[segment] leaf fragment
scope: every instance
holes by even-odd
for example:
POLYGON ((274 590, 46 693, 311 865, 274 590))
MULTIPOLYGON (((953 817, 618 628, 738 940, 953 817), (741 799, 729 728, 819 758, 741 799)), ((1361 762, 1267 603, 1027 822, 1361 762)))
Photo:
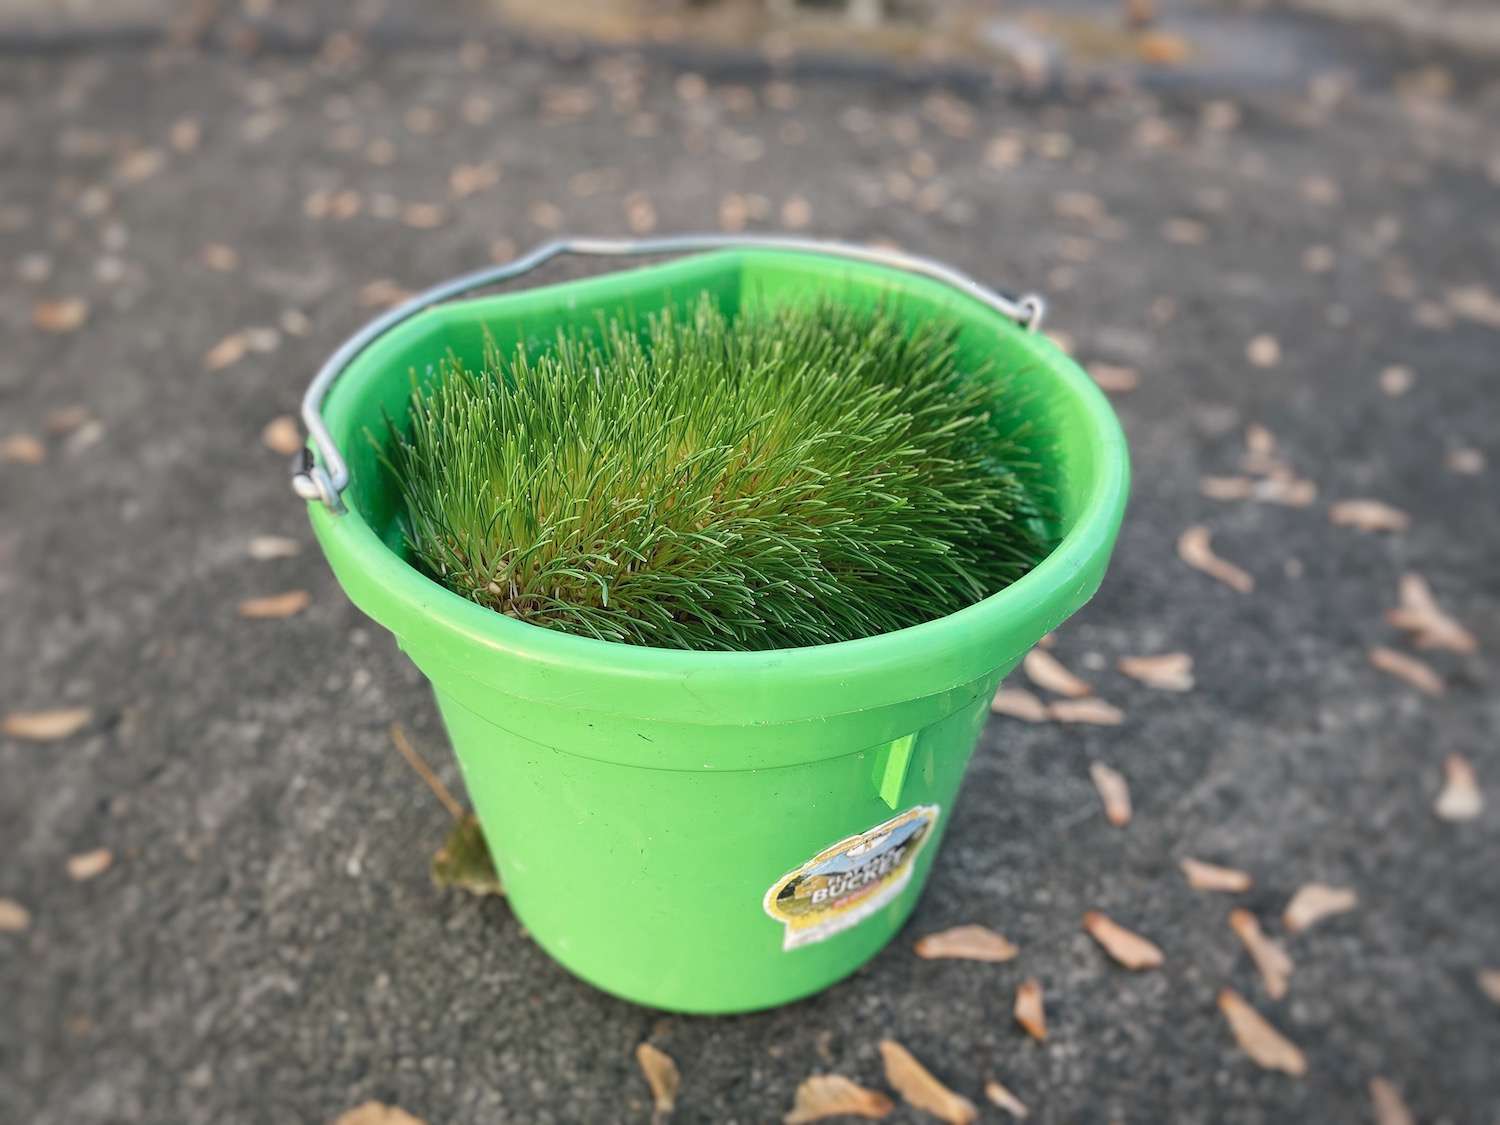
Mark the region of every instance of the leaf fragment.
POLYGON ((1240 893, 1249 889, 1253 881, 1249 874, 1241 870, 1204 862, 1185 856, 1179 865, 1191 888, 1199 890, 1232 893, 1240 893))
POLYGON ((253 537, 248 543, 248 554, 253 560, 262 561, 293 557, 300 553, 301 545, 298 540, 282 536, 267 535, 253 537))
POLYGON ((226 336, 205 352, 202 362, 205 371, 218 371, 238 363, 249 351, 249 341, 245 333, 237 331, 226 336))
POLYGON ((1093 762, 1090 766, 1090 775, 1103 805, 1108 822, 1117 827, 1128 825, 1132 816, 1132 805, 1128 783, 1123 775, 1111 767, 1100 762, 1093 762))
POLYGON ((1173 652, 1150 656, 1122 657, 1117 662, 1118 669, 1124 674, 1156 689, 1177 692, 1191 691, 1195 684, 1193 673, 1194 658, 1186 652, 1173 652))
POLYGON ((1500 1005, 1500 969, 1480 969, 1476 975, 1476 983, 1483 994, 1496 1005, 1500 1005))
POLYGON ((879 1046, 887 1080, 909 1104, 930 1114, 949 1125, 968 1125, 977 1119, 978 1111, 972 1102, 951 1090, 937 1079, 908 1051, 898 1042, 888 1038, 880 1041, 879 1046))
POLYGON ((1253 591, 1255 583, 1253 577, 1241 568, 1221 558, 1214 553, 1211 546, 1211 532, 1205 525, 1193 525, 1182 532, 1177 544, 1178 555, 1186 564, 1208 575, 1242 593, 1253 591))
POLYGON ((93 719, 92 709, 79 707, 36 711, 21 711, 8 713, 0 724, 0 729, 5 735, 26 741, 41 742, 57 741, 70 737, 88 724, 93 719))
POLYGON ((1352 889, 1332 886, 1316 882, 1307 884, 1297 890, 1283 912, 1282 923, 1289 932, 1298 933, 1329 917, 1353 910, 1358 904, 1358 894, 1352 889))
POLYGON ((1120 925, 1101 912, 1089 911, 1084 915, 1083 926, 1090 935, 1117 963, 1130 970, 1137 971, 1158 967, 1164 963, 1164 956, 1159 947, 1144 937, 1120 925))
POLYGON ((1033 723, 1046 722, 1049 716, 1047 706, 1032 693, 1023 689, 1000 687, 991 701, 990 709, 992 713, 1005 715, 1033 723))
POLYGON ((70 878, 80 882, 92 879, 106 872, 113 863, 113 853, 107 848, 99 848, 72 856, 66 861, 66 871, 70 878))
POLYGON ((1102 390, 1113 393, 1124 393, 1135 390, 1139 384, 1139 374, 1134 368, 1101 362, 1088 364, 1088 373, 1102 390))
POLYGON ((1260 1066, 1298 1076, 1306 1073, 1306 1060, 1301 1050, 1274 1027, 1234 990, 1225 987, 1218 995, 1217 1003, 1241 1049, 1260 1066))
POLYGON ((1443 788, 1434 806, 1435 814, 1442 819, 1450 821, 1470 820, 1480 815, 1483 810, 1483 797, 1478 785, 1474 769, 1468 760, 1460 754, 1454 753, 1447 756, 1444 763, 1445 779, 1443 788))
POLYGON ((1429 585, 1418 573, 1410 572, 1402 576, 1399 586, 1399 607, 1387 611, 1386 620, 1392 625, 1410 633, 1418 648, 1438 648, 1466 654, 1477 650, 1478 642, 1472 633, 1461 625, 1438 605, 1429 585))
POLYGON ((443 844, 433 856, 430 868, 431 876, 436 887, 461 890, 477 896, 504 896, 506 892, 476 817, 470 813, 454 821, 443 844))
POLYGON ((1369 1079, 1368 1090, 1372 1106, 1375 1125, 1416 1125, 1416 1119, 1393 1083, 1380 1075, 1369 1079))
POLYGON ((651 1091, 653 1102, 652 1125, 661 1125, 668 1120, 675 1108, 675 1100, 680 1087, 680 1074, 674 1060, 665 1052, 648 1042, 642 1042, 636 1049, 635 1056, 651 1091))
POLYGON ((1282 353, 1279 341, 1269 334, 1259 334, 1250 340, 1246 348, 1246 357, 1252 365, 1261 368, 1270 368, 1280 363, 1282 353))
POLYGON ((20 903, 8 898, 0 898, 0 933, 15 933, 22 932, 29 928, 31 920, 30 912, 20 903))
POLYGON ((1026 674, 1039 688, 1070 698, 1080 698, 1091 694, 1093 689, 1089 684, 1071 672, 1051 653, 1041 648, 1032 648, 1024 658, 1023 667, 1026 674))
POLYGON ((427 1125, 424 1121, 397 1107, 371 1100, 363 1103, 343 1113, 335 1120, 334 1125, 427 1125))
POLYGON ((305 590, 297 589, 278 594, 246 599, 239 604, 238 611, 240 616, 249 619, 279 619, 291 617, 302 612, 310 603, 310 594, 305 590))
POLYGON ((264 445, 273 452, 286 456, 290 456, 299 452, 305 444, 296 420, 291 415, 282 415, 274 418, 266 424, 262 431, 261 438, 264 445))
POLYGON ((1025 1104, 1013 1093, 997 1080, 991 1079, 985 1084, 985 1095, 991 1103, 1004 1110, 1016 1119, 1025 1119, 1029 1117, 1029 1111, 1025 1104))
POLYGON ((1265 934, 1256 918, 1250 911, 1241 908, 1231 911, 1229 917, 1230 926, 1245 946, 1263 980, 1268 995, 1274 1000, 1279 1000, 1286 994, 1290 975, 1294 968, 1294 963, 1283 947, 1265 934))
POLYGON ((997 963, 1012 960, 1020 949, 999 933, 987 927, 975 924, 966 924, 925 936, 916 942, 914 948, 917 955, 925 959, 962 959, 997 963))
POLYGON ((80 297, 38 301, 32 306, 32 325, 41 331, 57 334, 69 333, 78 329, 86 322, 89 312, 89 303, 80 297))
POLYGON ((1039 980, 1029 977, 1018 985, 1014 1001, 1013 1016, 1026 1032, 1038 1041, 1045 1041, 1047 1037, 1043 990, 1039 980))
POLYGON ((864 1087, 841 1075, 835 1074, 811 1075, 798 1086, 792 1108, 783 1119, 784 1125, 803 1125, 832 1117, 851 1116, 881 1120, 894 1110, 894 1102, 883 1093, 864 1087))
POLYGON ((1334 503, 1329 510, 1330 521, 1336 526, 1350 527, 1367 532, 1402 532, 1410 528, 1410 515, 1381 501, 1372 499, 1351 499, 1334 503))
POLYGON ((43 443, 33 435, 23 432, 10 435, 0 441, 0 462, 12 464, 37 465, 42 464, 46 457, 46 449, 43 443))
POLYGON ((1121 725, 1125 715, 1120 709, 1097 697, 1056 701, 1048 705, 1048 716, 1056 722, 1111 726, 1121 725))
POLYGON ((1375 668, 1399 679, 1427 695, 1440 696, 1446 693, 1446 685, 1440 676, 1426 663, 1405 653, 1383 646, 1376 646, 1369 651, 1368 660, 1375 668))

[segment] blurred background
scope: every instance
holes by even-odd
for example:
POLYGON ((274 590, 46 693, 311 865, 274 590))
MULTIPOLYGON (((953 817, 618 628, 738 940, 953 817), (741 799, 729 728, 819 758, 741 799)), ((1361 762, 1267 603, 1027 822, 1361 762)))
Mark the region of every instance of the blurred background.
POLYGON ((828 1071, 886 1090, 877 1041, 891 1035, 997 1122, 1013 1114, 985 1091, 999 1081, 1040 1121, 1500 1121, 1500 797, 1500 730, 1496 360, 1500 347, 1500 8, 1491 0, 486 0, 417 3, 271 0, 0 0, 0 961, 0 1120, 51 1125, 130 1122, 593 1122, 649 1120, 653 1100, 632 1053, 646 1039, 674 1056, 683 1078, 673 1121, 780 1121, 807 1075, 828 1071), (774 232, 897 246, 1051 301, 1047 329, 1111 395, 1133 446, 1135 493, 1109 579, 1048 653, 1109 708, 1059 708, 1068 683, 1038 659, 996 705, 928 891, 905 935, 851 980, 790 1009, 722 1021, 661 1016, 593 992, 544 957, 498 899, 433 886, 427 870, 447 817, 390 745, 393 721, 462 796, 427 687, 385 636, 350 607, 329 576, 285 479, 301 392, 323 358, 364 321, 415 290, 562 235, 703 230, 774 232), (968 922, 995 927, 1022 949, 1008 964, 920 960, 916 938, 968 922), (1160 969, 1126 974, 1079 927, 1089 910, 1104 911, 1163 949, 1160 969), (1230 988, 1303 1054, 1301 1074, 1266 1067, 1222 1007, 1230 988), (1018 984, 1043 985, 1050 1034, 1034 1042, 1011 1015, 1018 984), (1244 871, 1250 888, 1225 896, 1182 874, 1187 857, 1244 871), (1307 885, 1336 888, 1345 907, 1310 926, 1285 907, 1307 885), (1269 980, 1237 906, 1294 967, 1284 989, 1269 980), (1129 787, 1124 819, 1101 764, 1129 787))

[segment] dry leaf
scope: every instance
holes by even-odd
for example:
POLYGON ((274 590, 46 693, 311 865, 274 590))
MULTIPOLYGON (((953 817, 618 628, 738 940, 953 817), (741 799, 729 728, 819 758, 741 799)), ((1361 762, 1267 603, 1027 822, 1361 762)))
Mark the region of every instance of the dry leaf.
POLYGON ((1179 64, 1193 52, 1188 40, 1181 36, 1172 32, 1161 30, 1153 30, 1141 33, 1136 38, 1135 42, 1137 53, 1142 61, 1151 65, 1166 66, 1179 64))
POLYGON ((1006 688, 1002 687, 996 691, 990 706, 991 713, 1008 715, 1029 722, 1037 723, 1046 721, 1048 717, 1047 706, 1033 694, 1023 689, 1006 688))
POLYGON ((1371 649, 1368 655, 1370 663, 1376 668, 1404 681, 1413 687, 1429 695, 1440 696, 1446 692, 1446 685, 1434 670, 1424 662, 1399 651, 1380 646, 1371 649))
POLYGON ((1413 640, 1419 648, 1440 648, 1462 653, 1471 653, 1477 650, 1479 644, 1473 635, 1439 607, 1426 581, 1419 574, 1407 573, 1400 579, 1398 608, 1386 611, 1386 619, 1390 624, 1413 634, 1413 640))
POLYGON ((403 303, 414 295, 412 291, 405 288, 388 278, 378 278, 362 286, 357 295, 357 303, 363 307, 376 308, 385 308, 403 303))
POLYGON ((65 708, 52 710, 29 712, 12 712, 6 715, 0 728, 5 735, 26 741, 40 742, 55 741, 67 738, 78 732, 92 720, 92 710, 87 708, 65 708))
POLYGON ((238 608, 239 616, 249 619, 277 619, 291 617, 303 611, 310 603, 310 594, 305 590, 291 590, 284 593, 243 600, 238 608))
POLYGON ((1486 459, 1482 451, 1471 447, 1461 447, 1450 451, 1445 458, 1445 464, 1450 471, 1463 475, 1477 475, 1483 472, 1486 466, 1486 459))
POLYGON ((1244 871, 1212 864, 1185 857, 1180 862, 1180 866, 1190 886, 1198 890, 1238 893, 1248 890, 1252 884, 1252 877, 1244 871))
POLYGON ((1107 820, 1116 827, 1123 827, 1130 822, 1132 814, 1131 798, 1127 781, 1121 773, 1102 763, 1095 762, 1090 765, 1090 775, 1102 802, 1107 820))
POLYGON ((301 545, 297 540, 280 536, 258 536, 251 539, 248 546, 248 554, 253 559, 261 561, 292 557, 300 553, 301 545))
POLYGON ((1199 493, 1209 499, 1224 501, 1246 500, 1252 497, 1257 482, 1250 477, 1240 476, 1206 476, 1199 479, 1199 493))
POLYGON ((80 328, 88 318, 89 303, 81 298, 63 298, 64 299, 38 301, 34 304, 32 312, 32 323, 39 330, 51 333, 68 333, 80 328))
POLYGON ((1175 652, 1152 656, 1124 657, 1120 658, 1117 666, 1122 673, 1157 689, 1184 693, 1194 688, 1193 667, 1193 658, 1189 653, 1175 652))
POLYGON ((1047 1037, 1043 992, 1040 982, 1034 978, 1030 978, 1018 984, 1013 1009, 1014 1018, 1035 1040, 1044 1041, 1047 1037))
POLYGON ((240 261, 238 252, 232 247, 223 243, 210 242, 204 245, 200 251, 200 259, 207 268, 220 272, 229 272, 235 270, 238 266, 240 261))
POLYGON ((1395 1086, 1385 1078, 1377 1076, 1369 1081, 1368 1088, 1374 1115, 1375 1125, 1415 1125, 1415 1118, 1395 1086))
POLYGON ((1277 1001, 1285 995, 1288 987, 1288 979, 1294 967, 1294 963, 1281 945, 1263 932, 1255 916, 1245 909, 1234 909, 1229 916, 1229 924, 1245 945, 1265 984, 1268 996, 1277 1001))
MULTIPOLYGON (((462 813, 461 809, 444 841, 434 854, 430 866, 430 872, 434 885, 442 889, 454 888, 477 896, 503 896, 507 894, 477 819, 473 814, 462 813)), ((441 791, 452 801, 445 788, 441 791)))
POLYGON ((1112 726, 1121 725, 1125 716, 1118 708, 1097 697, 1057 701, 1048 705, 1047 711, 1050 718, 1057 722, 1112 726))
POLYGON ((335 1120, 334 1125, 425 1125, 424 1121, 397 1107, 383 1104, 372 1100, 361 1104, 343 1113, 335 1120))
POLYGON ((1453 821, 1468 820, 1476 817, 1483 811, 1483 800, 1472 765, 1461 755, 1455 753, 1447 756, 1444 763, 1445 783, 1434 807, 1437 816, 1445 820, 1453 821))
POLYGON ((955 927, 920 938, 914 946, 917 955, 926 959, 962 959, 992 962, 1005 962, 1015 957, 1019 951, 1017 947, 996 931, 980 925, 970 924, 955 927))
POLYGON ((1246 348, 1246 357, 1252 365, 1262 368, 1275 367, 1281 360, 1281 349, 1277 339, 1267 334, 1260 334, 1251 339, 1246 348))
POLYGON ((223 338, 205 353, 202 362, 206 371, 217 371, 233 365, 243 358, 249 349, 249 340, 244 332, 235 332, 223 338))
POLYGON ((1476 975, 1476 983, 1483 994, 1495 1004, 1500 1005, 1500 969, 1482 969, 1476 975))
POLYGON ((1306 1060, 1301 1051, 1269 1023, 1234 990, 1226 988, 1219 993, 1217 1001, 1241 1049, 1262 1067, 1282 1071, 1299 1077, 1306 1073, 1306 1060))
POLYGON ((1185 530, 1179 538, 1177 546, 1179 557, 1190 566, 1207 574, 1241 593, 1248 593, 1254 589, 1254 579, 1246 571, 1214 554, 1211 547, 1211 532, 1204 525, 1194 525, 1185 530))
POLYGON ((108 848, 100 848, 72 856, 67 860, 66 869, 69 876, 76 881, 84 881, 92 879, 105 872, 113 864, 113 854, 108 848))
POLYGON ((15 933, 24 931, 29 927, 31 919, 30 913, 19 902, 6 898, 0 898, 0 933, 15 933))
POLYGON ((680 1085, 680 1075, 674 1060, 666 1053, 648 1042, 642 1042, 636 1049, 636 1058, 650 1088, 653 1099, 653 1125, 659 1125, 670 1117, 675 1107, 675 1101, 680 1085))
POLYGON ((1046 690, 1071 698, 1079 698, 1091 694, 1092 689, 1089 684, 1073 674, 1059 661, 1048 652, 1040 648, 1034 648, 1027 653, 1023 663, 1024 672, 1036 685, 1046 690))
POLYGON ((892 1112, 895 1104, 885 1094, 863 1087, 840 1074, 812 1075, 801 1083, 796 1092, 793 1109, 783 1118, 784 1125, 803 1125, 831 1117, 852 1116, 874 1119, 884 1118, 892 1112))
POLYGON ((1389 397, 1398 397, 1407 393, 1415 383, 1415 374, 1410 367, 1402 365, 1392 365, 1383 369, 1379 377, 1380 390, 1389 397))
POLYGON ((414 202, 404 206, 400 213, 401 221, 406 225, 415 229, 433 229, 443 224, 446 220, 446 213, 442 207, 435 204, 414 202))
POLYGON ((887 1080, 909 1104, 928 1113, 951 1125, 967 1125, 977 1119, 977 1109, 970 1101, 950 1090, 933 1076, 899 1043, 891 1039, 882 1039, 879 1045, 887 1080))
POLYGON ((1319 883, 1311 883, 1303 886, 1295 893, 1285 909, 1282 918, 1283 924, 1289 932, 1299 933, 1328 917, 1353 910, 1358 904, 1358 894, 1352 889, 1334 887, 1319 883))
POLYGON ((296 421, 291 415, 283 415, 272 419, 262 430, 261 438, 264 445, 272 451, 285 456, 296 454, 304 448, 304 440, 296 421))
POLYGON ((1380 501, 1371 499, 1354 499, 1335 503, 1330 507, 1329 516, 1333 525, 1353 527, 1362 531, 1386 531, 1399 532, 1407 530, 1410 525, 1410 518, 1408 514, 1380 501))
POLYGON ((1446 296, 1447 307, 1456 314, 1495 328, 1500 328, 1500 298, 1483 285, 1476 284, 1463 287, 1448 289, 1446 296))
POLYGON ((1121 965, 1132 970, 1140 970, 1162 966, 1165 957, 1159 947, 1147 939, 1121 926, 1105 915, 1096 911, 1089 911, 1084 915, 1083 924, 1085 929, 1104 950, 1121 965))
POLYGON ((40 440, 31 434, 23 433, 16 433, 0 441, 0 461, 12 464, 38 465, 44 462, 46 455, 46 448, 40 440))
POLYGON ((1030 1115, 1027 1107, 1007 1088, 996 1080, 992 1079, 985 1084, 985 1094, 989 1101, 998 1107, 1003 1109, 1017 1119, 1025 1119, 1030 1115))
POLYGON ((1122 393, 1134 390, 1139 384, 1138 372, 1133 368, 1111 364, 1097 362, 1088 365, 1088 372, 1098 386, 1107 392, 1122 393))

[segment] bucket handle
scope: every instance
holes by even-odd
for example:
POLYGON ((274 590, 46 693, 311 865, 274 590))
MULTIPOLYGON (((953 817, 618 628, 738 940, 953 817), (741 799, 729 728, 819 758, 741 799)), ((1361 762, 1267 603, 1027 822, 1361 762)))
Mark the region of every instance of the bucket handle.
POLYGON ((337 379, 361 352, 386 332, 428 308, 479 289, 521 276, 559 255, 617 257, 751 247, 789 251, 851 259, 891 267, 938 280, 983 303, 1029 331, 1037 331, 1045 311, 1044 299, 1034 293, 1012 298, 985 287, 964 274, 933 260, 888 249, 836 242, 774 236, 705 234, 638 239, 566 238, 549 242, 510 262, 466 273, 421 292, 370 321, 342 344, 323 364, 303 395, 301 416, 317 455, 304 446, 292 465, 292 490, 305 501, 319 501, 335 516, 347 511, 340 495, 349 483, 349 469, 322 417, 321 405, 337 379))

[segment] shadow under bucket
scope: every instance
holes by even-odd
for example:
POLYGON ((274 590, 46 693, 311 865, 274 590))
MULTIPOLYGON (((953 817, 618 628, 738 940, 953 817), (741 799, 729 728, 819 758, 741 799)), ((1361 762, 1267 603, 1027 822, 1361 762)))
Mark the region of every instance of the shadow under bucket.
MULTIPOLYGON (((816 992, 854 971, 887 943, 910 915, 933 863, 995 687, 1033 644, 1087 601, 1101 582, 1123 511, 1129 474, 1123 435, 1104 397, 1072 360, 968 289, 905 270, 803 249, 736 248, 546 288, 429 307, 359 346, 320 404, 327 437, 349 462, 341 512, 310 502, 312 526, 341 585, 357 606, 388 629, 430 680, 478 816, 516 914, 541 946, 577 976, 631 1001, 684 1012, 726 1013, 774 1006, 816 992), (1059 545, 1032 572, 1000 592, 955 614, 885 635, 824 646, 750 653, 673 651, 595 641, 518 622, 454 595, 413 567, 402 544, 398 497, 365 434, 382 430, 382 411, 404 418, 412 370, 422 378, 448 350, 477 363, 487 329, 501 349, 544 348, 560 325, 592 321, 598 310, 645 313, 688 303, 706 289, 731 313, 745 294, 786 302, 826 295, 871 306, 893 295, 910 318, 940 314, 961 324, 961 359, 1018 371, 1058 516, 1059 545)), ((314 420, 322 390, 308 395, 314 420)))

